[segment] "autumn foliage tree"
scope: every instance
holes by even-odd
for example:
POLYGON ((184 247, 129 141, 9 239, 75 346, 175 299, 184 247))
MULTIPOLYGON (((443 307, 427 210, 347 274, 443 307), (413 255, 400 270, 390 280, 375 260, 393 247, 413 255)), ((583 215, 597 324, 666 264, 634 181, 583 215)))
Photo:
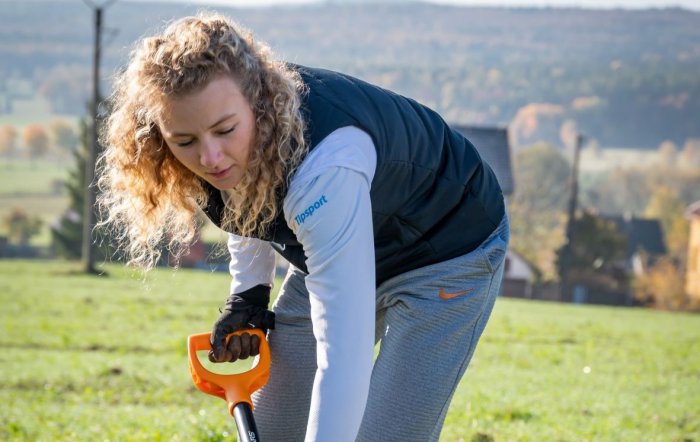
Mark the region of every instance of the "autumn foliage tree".
POLYGON ((700 138, 690 138, 685 141, 683 148, 679 155, 679 165, 684 168, 689 168, 700 169, 700 138))
POLYGON ((34 160, 43 156, 48 152, 49 146, 49 138, 43 126, 35 124, 25 127, 22 138, 24 144, 28 150, 29 157, 34 160))
POLYGON ((679 196, 678 191, 673 188, 666 186, 659 186, 652 194, 644 213, 645 217, 659 220, 663 230, 669 254, 680 262, 685 262, 687 254, 687 250, 689 237, 689 224, 683 215, 688 205, 679 196))
POLYGON ((41 219, 37 216, 31 216, 22 209, 20 208, 15 208, 5 217, 4 222, 6 229, 7 229, 9 241, 15 244, 22 245, 27 245, 32 237, 39 233, 42 223, 41 219))
POLYGON ((530 145, 537 142, 555 142, 559 141, 562 123, 564 125, 565 107, 551 103, 530 103, 518 109, 510 124, 509 129, 513 143, 518 146, 530 145))
POLYGON ((514 195, 509 201, 509 210, 511 222, 511 247, 537 266, 538 275, 544 280, 553 280, 557 278, 554 252, 564 241, 564 213, 568 194, 567 181, 570 174, 570 166, 561 153, 549 144, 539 144, 518 152, 514 159, 514 167, 516 186, 514 195))
POLYGON ((0 127, 0 155, 6 156, 11 154, 15 152, 16 148, 17 135, 17 131, 14 126, 8 124, 0 127))
POLYGON ((636 299, 643 303, 658 309, 667 310, 697 310, 700 306, 698 302, 693 300, 685 293, 684 282, 685 280, 682 269, 678 262, 673 258, 669 256, 663 256, 651 265, 647 272, 637 277, 633 284, 633 290, 636 299))
POLYGON ((655 308, 667 310, 682 310, 698 308, 686 294, 684 285, 685 279, 685 270, 684 263, 686 262, 690 227, 684 215, 687 205, 680 197, 677 190, 667 186, 659 186, 653 193, 645 211, 645 215, 659 220, 663 229, 669 253, 653 262, 645 256, 647 271, 643 274, 636 277, 633 286, 635 298, 642 302, 655 308))

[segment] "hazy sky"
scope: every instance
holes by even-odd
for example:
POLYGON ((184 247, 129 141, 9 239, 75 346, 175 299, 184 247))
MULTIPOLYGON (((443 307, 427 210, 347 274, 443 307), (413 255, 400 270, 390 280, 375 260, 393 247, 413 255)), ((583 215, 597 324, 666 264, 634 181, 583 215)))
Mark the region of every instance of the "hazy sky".
MULTIPOLYGON (((606 9, 619 7, 633 9, 660 7, 672 7, 677 6, 700 11, 700 0, 429 0, 435 3, 455 4, 489 6, 531 6, 544 7, 549 6, 558 7, 569 7, 602 8, 606 9)), ((168 0, 182 3, 199 4, 217 4, 235 6, 263 6, 281 4, 319 3, 324 0, 168 0)))

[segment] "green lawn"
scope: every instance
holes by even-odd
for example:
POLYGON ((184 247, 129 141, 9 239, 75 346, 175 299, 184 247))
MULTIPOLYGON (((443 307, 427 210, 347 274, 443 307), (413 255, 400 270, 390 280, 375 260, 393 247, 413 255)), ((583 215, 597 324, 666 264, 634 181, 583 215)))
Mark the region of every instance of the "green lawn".
POLYGON ((27 194, 50 194, 52 191, 52 183, 56 180, 64 180, 68 178, 68 172, 74 165, 65 161, 60 162, 44 160, 38 160, 33 163, 28 160, 15 160, 0 159, 0 196, 16 194, 26 195, 27 194))
MULTIPOLYGON (((90 441, 99 440, 221 440, 236 434, 224 402, 195 390, 188 374, 185 343, 187 335, 209 329, 228 290, 228 275, 220 273, 158 270, 144 278, 113 265, 105 267, 110 276, 94 277, 80 275, 78 265, 58 262, 0 261, 0 440, 90 441)), ((451 441, 700 441, 700 316, 633 309, 578 306, 500 299, 471 365, 452 402, 441 440, 451 441)))

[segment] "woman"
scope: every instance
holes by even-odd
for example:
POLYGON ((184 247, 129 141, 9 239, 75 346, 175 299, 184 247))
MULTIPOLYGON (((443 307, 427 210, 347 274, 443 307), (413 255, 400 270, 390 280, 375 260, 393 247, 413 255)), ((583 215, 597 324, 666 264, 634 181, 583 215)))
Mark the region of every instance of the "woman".
POLYGON ((222 15, 202 15, 173 22, 162 34, 142 40, 118 79, 101 158, 100 204, 106 215, 103 223, 113 225, 132 262, 148 268, 158 260, 158 247, 166 236, 171 253, 181 253, 193 236, 198 209, 229 234, 231 289, 225 308, 213 327, 211 361, 231 361, 257 354, 259 342, 247 335, 224 344, 226 334, 250 326, 267 329, 273 360, 269 383, 254 396, 257 423, 263 440, 397 440, 437 440, 452 396, 468 364, 499 290, 509 232, 502 194, 492 171, 480 158, 472 144, 452 129, 434 112, 409 99, 342 74, 277 62, 264 45, 222 15), (274 269, 275 251, 292 264, 271 312, 267 310, 274 269), (373 345, 381 340, 381 350, 373 363, 373 345))

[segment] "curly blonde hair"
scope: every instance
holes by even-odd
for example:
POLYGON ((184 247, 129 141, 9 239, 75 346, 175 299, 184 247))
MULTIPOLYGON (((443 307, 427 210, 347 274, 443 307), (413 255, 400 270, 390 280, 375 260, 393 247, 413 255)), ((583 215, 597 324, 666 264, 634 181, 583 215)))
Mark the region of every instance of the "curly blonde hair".
POLYGON ((221 14, 201 13, 172 22, 160 35, 144 38, 133 52, 126 68, 117 76, 111 102, 112 110, 101 138, 105 149, 98 162, 98 207, 102 216, 98 225, 110 227, 129 263, 148 269, 158 262, 164 242, 173 256, 179 257, 187 250, 196 232, 198 210, 207 205, 208 195, 204 182, 176 160, 168 148, 156 123, 167 98, 179 97, 202 90, 213 79, 222 74, 233 76, 251 106, 256 119, 254 142, 244 177, 232 192, 224 213, 222 228, 242 236, 263 236, 281 209, 280 192, 307 151, 304 135, 304 125, 300 105, 303 86, 299 75, 282 62, 275 60, 267 46, 255 40, 252 34, 221 14))

